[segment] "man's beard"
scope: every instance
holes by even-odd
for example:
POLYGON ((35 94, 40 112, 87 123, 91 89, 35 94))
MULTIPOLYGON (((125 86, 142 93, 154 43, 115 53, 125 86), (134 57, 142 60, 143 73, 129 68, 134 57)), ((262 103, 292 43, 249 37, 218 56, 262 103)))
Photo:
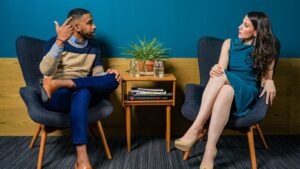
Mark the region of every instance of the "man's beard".
POLYGON ((92 33, 86 33, 82 31, 78 32, 78 34, 79 34, 86 39, 90 39, 94 37, 94 34, 92 33))

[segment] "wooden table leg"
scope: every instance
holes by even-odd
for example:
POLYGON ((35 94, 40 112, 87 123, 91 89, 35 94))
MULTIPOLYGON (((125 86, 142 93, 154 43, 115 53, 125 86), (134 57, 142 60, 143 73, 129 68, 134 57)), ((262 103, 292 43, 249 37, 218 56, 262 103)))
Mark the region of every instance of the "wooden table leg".
POLYGON ((130 106, 126 106, 126 128, 127 144, 128 152, 130 152, 131 148, 131 108, 130 106))
POLYGON ((166 142, 167 152, 170 152, 170 147, 171 131, 171 106, 167 106, 166 109, 166 142))

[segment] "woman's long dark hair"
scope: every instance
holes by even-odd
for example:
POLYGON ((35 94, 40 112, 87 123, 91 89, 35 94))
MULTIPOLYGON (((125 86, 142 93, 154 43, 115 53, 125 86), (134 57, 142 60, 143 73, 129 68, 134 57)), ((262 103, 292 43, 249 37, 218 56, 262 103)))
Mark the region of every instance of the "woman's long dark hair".
POLYGON ((258 80, 259 80, 266 74, 269 69, 268 67, 272 62, 275 58, 277 54, 276 44, 276 40, 273 34, 271 26, 269 19, 264 12, 249 12, 247 15, 253 25, 255 30, 256 30, 257 34, 254 41, 255 41, 255 45, 254 50, 252 54, 254 60, 253 64, 254 68, 254 71, 257 76, 258 80))

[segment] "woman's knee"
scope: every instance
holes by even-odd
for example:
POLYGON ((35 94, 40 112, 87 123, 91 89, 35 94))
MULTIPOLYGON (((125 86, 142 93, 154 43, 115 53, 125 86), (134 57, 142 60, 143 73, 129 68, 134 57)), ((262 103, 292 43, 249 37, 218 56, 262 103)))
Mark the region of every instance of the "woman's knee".
POLYGON ((224 85, 220 90, 217 97, 215 102, 214 103, 214 108, 219 107, 217 108, 225 109, 223 108, 230 106, 231 108, 231 104, 234 97, 234 92, 233 88, 229 85, 224 85))
POLYGON ((219 94, 219 96, 223 97, 227 98, 225 99, 233 98, 234 94, 234 90, 232 86, 225 84, 225 85, 221 87, 219 94))
POLYGON ((217 77, 213 77, 213 79, 211 76, 210 81, 211 81, 215 83, 225 84, 227 81, 227 77, 224 73, 223 75, 217 77))

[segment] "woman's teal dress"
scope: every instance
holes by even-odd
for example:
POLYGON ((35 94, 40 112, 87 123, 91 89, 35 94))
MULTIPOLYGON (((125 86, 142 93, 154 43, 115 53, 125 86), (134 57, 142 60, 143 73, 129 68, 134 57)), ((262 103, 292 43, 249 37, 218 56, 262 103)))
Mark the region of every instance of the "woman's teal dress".
POLYGON ((246 115, 253 106, 258 98, 259 92, 259 83, 256 78, 253 68, 253 61, 251 57, 251 54, 254 48, 254 45, 247 45, 242 43, 240 39, 236 38, 231 40, 229 55, 229 62, 227 70, 225 72, 230 83, 234 90, 234 100, 232 104, 232 110, 233 115, 238 116, 242 116, 246 115))

